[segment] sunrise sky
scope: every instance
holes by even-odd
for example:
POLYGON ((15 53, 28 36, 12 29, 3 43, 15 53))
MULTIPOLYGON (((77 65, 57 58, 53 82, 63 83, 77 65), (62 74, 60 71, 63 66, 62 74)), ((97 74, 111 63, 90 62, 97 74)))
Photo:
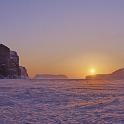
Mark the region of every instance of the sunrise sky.
POLYGON ((37 73, 65 74, 71 77, 76 78, 82 77, 90 73, 91 69, 95 69, 96 73, 109 73, 119 68, 124 67, 124 0, 0 0, 0 42, 17 51, 20 57, 21 64, 27 67, 28 71, 31 77, 37 73))

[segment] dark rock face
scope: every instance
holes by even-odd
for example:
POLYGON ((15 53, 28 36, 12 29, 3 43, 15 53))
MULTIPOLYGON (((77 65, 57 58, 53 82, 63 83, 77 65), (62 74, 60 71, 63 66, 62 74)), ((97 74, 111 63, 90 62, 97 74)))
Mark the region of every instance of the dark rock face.
POLYGON ((110 74, 104 74, 90 75, 85 78, 87 79, 124 79, 124 68, 120 69, 119 69, 110 74))
POLYGON ((26 68, 21 66, 19 67, 20 69, 20 73, 21 79, 27 79, 28 78, 28 74, 26 68))
POLYGON ((15 51, 10 51, 10 61, 9 65, 10 77, 13 78, 18 78, 20 75, 19 70, 20 72, 19 67, 19 57, 15 51))
POLYGON ((67 79, 69 78, 65 75, 58 75, 46 74, 38 74, 33 78, 38 79, 67 79))
POLYGON ((15 79, 16 78, 20 78, 22 73, 21 72, 19 65, 19 58, 18 54, 14 51, 11 51, 9 48, 2 44, 0 44, 0 78, 11 78, 15 79))
POLYGON ((9 75, 9 64, 10 58, 9 60, 10 56, 10 49, 2 44, 0 44, 0 77, 2 78, 10 76, 9 75))

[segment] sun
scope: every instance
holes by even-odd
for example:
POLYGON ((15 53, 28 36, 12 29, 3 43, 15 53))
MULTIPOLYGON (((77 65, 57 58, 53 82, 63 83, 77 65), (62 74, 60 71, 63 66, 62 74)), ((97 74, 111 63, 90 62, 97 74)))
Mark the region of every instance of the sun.
POLYGON ((96 73, 96 69, 95 68, 91 68, 89 71, 91 75, 95 75, 96 73))

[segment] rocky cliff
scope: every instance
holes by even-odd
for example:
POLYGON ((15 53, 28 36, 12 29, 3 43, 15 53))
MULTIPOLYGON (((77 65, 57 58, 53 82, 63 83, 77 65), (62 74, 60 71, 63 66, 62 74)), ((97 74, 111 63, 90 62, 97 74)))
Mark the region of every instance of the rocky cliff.
POLYGON ((0 78, 7 77, 9 76, 9 64, 10 58, 9 60, 10 56, 10 49, 2 44, 0 44, 0 78))
POLYGON ((22 72, 22 70, 19 65, 19 57, 17 53, 17 52, 9 50, 11 49, 6 46, 2 44, 0 44, 0 78, 10 78, 14 79, 23 77, 21 76, 24 75, 25 75, 26 78, 28 77, 26 69, 24 70, 26 71, 23 71, 23 73, 22 72), (24 72, 26 72, 25 73, 27 74, 24 74, 24 72))
POLYGON ((19 63, 19 57, 15 51, 10 51, 10 60, 9 65, 10 77, 13 78, 18 78, 20 76, 19 63))
POLYGON ((21 79, 27 79, 28 78, 28 74, 26 68, 21 66, 19 67, 20 69, 20 73, 21 79))

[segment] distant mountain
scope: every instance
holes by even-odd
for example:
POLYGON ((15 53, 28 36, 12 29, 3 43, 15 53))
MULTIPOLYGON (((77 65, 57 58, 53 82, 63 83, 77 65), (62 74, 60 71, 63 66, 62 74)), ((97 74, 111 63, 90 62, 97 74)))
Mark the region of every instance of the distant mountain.
POLYGON ((86 76, 86 79, 124 79, 124 68, 120 68, 122 69, 119 69, 110 74, 102 74, 90 75, 86 76))
POLYGON ((124 78, 124 68, 120 68, 122 69, 119 69, 115 71, 111 74, 112 77, 117 78, 119 79, 124 78))
POLYGON ((58 75, 46 74, 38 74, 33 78, 36 79, 67 79, 69 78, 65 75, 58 75))

